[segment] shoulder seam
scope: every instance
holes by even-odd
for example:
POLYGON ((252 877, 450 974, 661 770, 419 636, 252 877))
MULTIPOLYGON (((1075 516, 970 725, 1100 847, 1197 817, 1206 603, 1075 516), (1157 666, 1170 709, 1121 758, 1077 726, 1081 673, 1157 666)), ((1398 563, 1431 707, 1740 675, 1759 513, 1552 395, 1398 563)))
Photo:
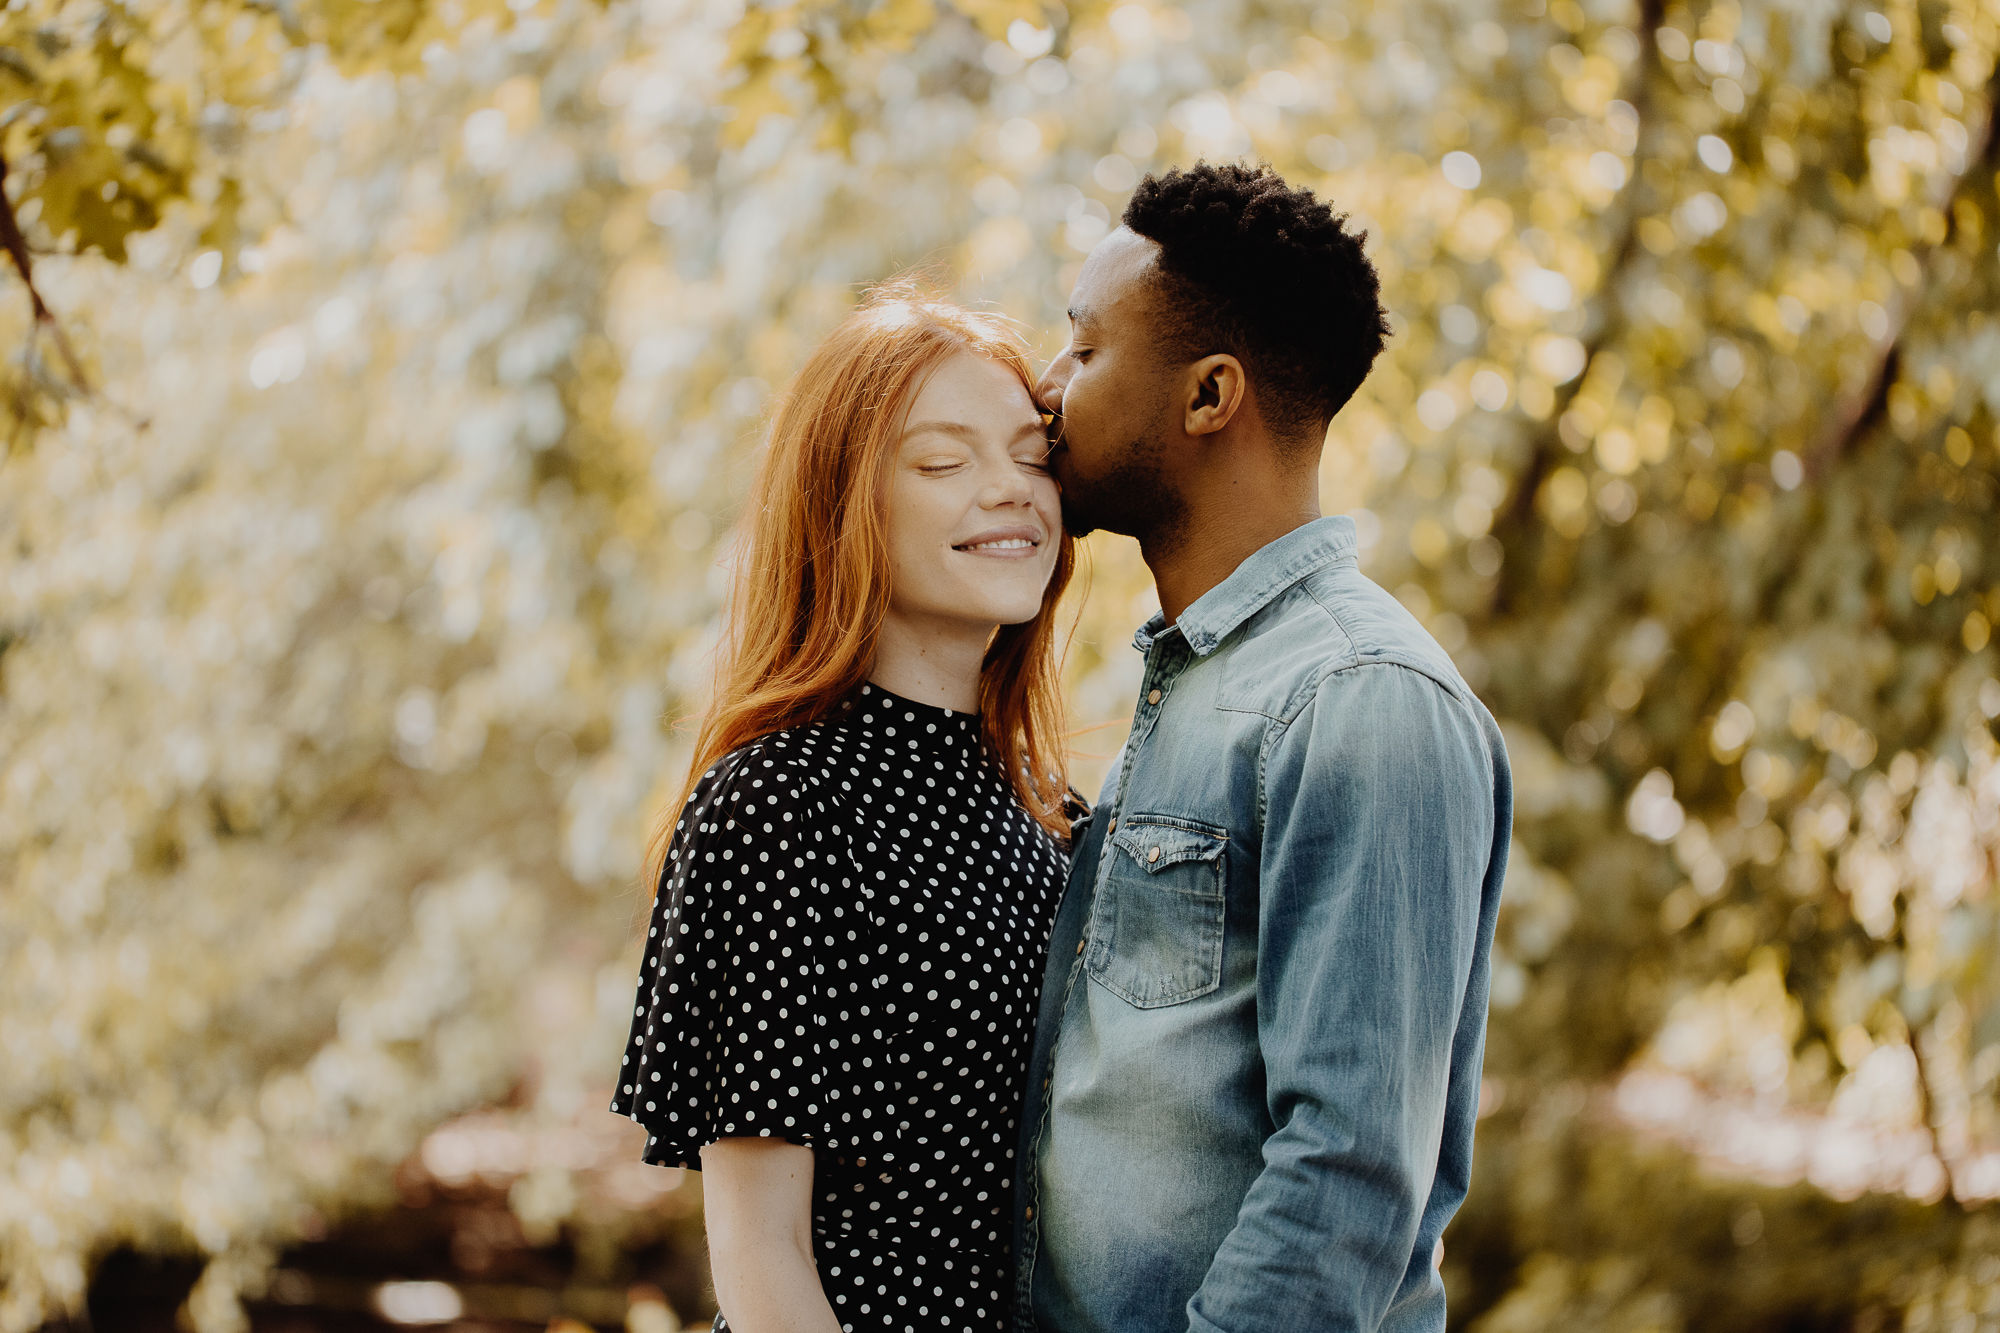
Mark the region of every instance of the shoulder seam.
MULTIPOLYGON (((1445 677, 1418 661, 1408 660, 1401 656, 1378 656, 1363 660, 1356 660, 1324 673, 1329 676, 1367 666, 1383 666, 1399 668, 1422 677, 1443 691, 1462 706, 1468 702, 1468 687, 1455 677, 1445 677)), ((1319 685, 1315 682, 1315 693, 1319 685)))
POLYGON ((1268 794, 1267 767, 1270 754, 1288 737, 1292 723, 1311 706, 1316 704, 1323 685, 1329 679, 1363 667, 1385 667, 1405 671, 1422 679, 1445 694, 1450 702, 1464 713, 1491 759, 1492 743, 1479 716, 1483 709, 1476 698, 1453 688, 1435 675, 1412 664, 1393 659, 1374 659, 1323 668, 1314 678, 1303 702, 1284 720, 1270 719, 1258 753, 1255 816, 1260 834, 1268 818, 1268 794))
MULTIPOLYGON (((1346 663, 1335 666, 1329 671, 1321 673, 1321 680, 1326 675, 1360 666, 1376 664, 1401 666, 1429 678, 1454 697, 1464 702, 1464 687, 1460 681, 1443 677, 1418 662, 1399 656, 1375 656, 1364 659, 1351 633, 1337 610, 1320 598, 1308 581, 1307 588, 1314 601, 1340 626, 1349 643, 1351 659, 1346 663)), ((1320 682, 1316 678, 1311 691, 1316 694, 1320 682)))
POLYGON ((1282 726, 1303 706, 1303 702, 1316 688, 1318 678, 1328 670, 1359 662, 1359 650, 1352 634, 1337 613, 1313 591, 1309 577, 1294 586, 1302 589, 1310 604, 1326 616, 1345 642, 1345 652, 1333 651, 1328 655, 1332 660, 1321 663, 1311 676, 1303 678, 1282 701, 1276 714, 1264 708, 1216 702, 1217 709, 1262 716, 1282 726))
POLYGON ((1437 674, 1417 664, 1394 658, 1375 658, 1325 667, 1317 674, 1306 692, 1308 697, 1290 717, 1277 723, 1275 730, 1281 733, 1288 732, 1292 722, 1311 704, 1316 703, 1322 688, 1327 680, 1362 668, 1381 667, 1404 671, 1420 678, 1439 690, 1457 707, 1467 712, 1471 721, 1479 723, 1478 715, 1470 706, 1478 702, 1452 683, 1439 678, 1437 674))

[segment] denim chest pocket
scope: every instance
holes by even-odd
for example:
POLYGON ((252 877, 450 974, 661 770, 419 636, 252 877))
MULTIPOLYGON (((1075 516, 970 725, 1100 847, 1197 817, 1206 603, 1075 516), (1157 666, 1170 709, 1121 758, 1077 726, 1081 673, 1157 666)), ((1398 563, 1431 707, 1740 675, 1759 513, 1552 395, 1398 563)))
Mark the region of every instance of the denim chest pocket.
POLYGON ((1221 982, 1225 913, 1225 830, 1185 819, 1140 814, 1122 817, 1112 838, 1093 908, 1086 965, 1092 979, 1137 1008, 1158 1008, 1185 1002, 1215 991, 1221 982))

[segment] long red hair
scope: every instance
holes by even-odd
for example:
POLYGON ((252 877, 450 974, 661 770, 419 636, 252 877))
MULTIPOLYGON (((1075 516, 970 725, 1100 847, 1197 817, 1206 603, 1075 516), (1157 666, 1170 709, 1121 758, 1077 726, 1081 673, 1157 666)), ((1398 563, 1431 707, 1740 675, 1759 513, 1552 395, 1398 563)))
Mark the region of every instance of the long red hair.
MULTIPOLYGON (((886 522, 877 489, 912 401, 931 371, 956 352, 973 352, 1011 368, 1032 391, 1033 377, 1026 343, 1006 321, 956 306, 906 276, 876 287, 820 344, 777 403, 766 449, 748 497, 711 701, 701 717, 692 761, 680 794, 659 813, 648 842, 647 875, 655 891, 681 810, 702 775, 725 755, 761 737, 826 718, 866 680, 892 593, 886 522)), ((1075 543, 1065 531, 1038 615, 1025 623, 999 626, 982 663, 979 696, 984 747, 1029 813, 1058 837, 1068 835, 1061 805, 1068 783, 1060 740, 1064 724, 1056 646, 1058 604, 1075 569, 1075 543)))

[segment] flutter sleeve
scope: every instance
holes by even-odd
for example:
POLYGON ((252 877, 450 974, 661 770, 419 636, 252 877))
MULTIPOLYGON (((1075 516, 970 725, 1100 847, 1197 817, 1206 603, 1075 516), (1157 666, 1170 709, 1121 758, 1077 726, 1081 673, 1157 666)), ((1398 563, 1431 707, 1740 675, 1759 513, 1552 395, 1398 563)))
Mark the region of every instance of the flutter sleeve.
POLYGON ((839 1150, 862 1138, 859 1112, 841 1085, 855 1043, 838 1019, 853 967, 869 955, 867 918, 849 861, 831 784, 766 742, 723 759, 698 782, 675 831, 650 920, 630 1032, 611 1109, 648 1128, 647 1162, 700 1169, 699 1150, 720 1138, 771 1136, 808 1146, 839 1150))

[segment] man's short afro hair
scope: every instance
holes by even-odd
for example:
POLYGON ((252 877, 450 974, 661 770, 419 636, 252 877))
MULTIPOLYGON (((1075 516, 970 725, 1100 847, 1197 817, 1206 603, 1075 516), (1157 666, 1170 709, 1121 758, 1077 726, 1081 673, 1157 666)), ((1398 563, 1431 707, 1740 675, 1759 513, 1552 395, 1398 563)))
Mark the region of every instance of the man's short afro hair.
POLYGON ((1283 439, 1317 447, 1326 424, 1364 380, 1390 331, 1380 301, 1379 276, 1362 251, 1366 235, 1343 230, 1345 220, 1306 188, 1291 189, 1271 167, 1202 163, 1143 179, 1121 219, 1130 230, 1160 245, 1157 264, 1164 350, 1181 363, 1222 351, 1239 357, 1257 386, 1261 413, 1270 429, 1283 439))

